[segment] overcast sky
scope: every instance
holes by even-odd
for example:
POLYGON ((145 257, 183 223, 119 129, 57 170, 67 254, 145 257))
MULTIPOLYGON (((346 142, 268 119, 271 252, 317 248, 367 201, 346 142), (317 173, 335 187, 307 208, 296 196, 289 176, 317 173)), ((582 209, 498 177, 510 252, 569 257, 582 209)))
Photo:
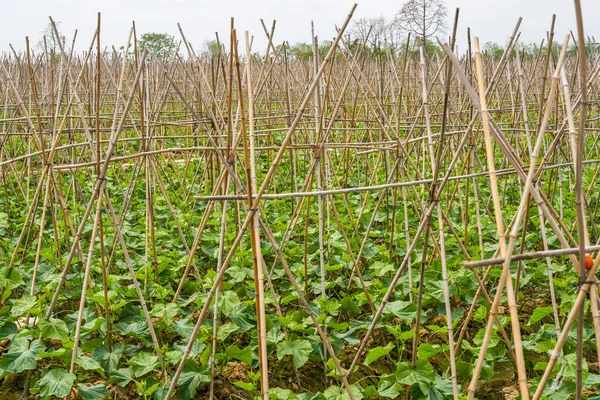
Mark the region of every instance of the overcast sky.
MULTIPOLYGON (((306 0, 302 1, 266 0, 222 0, 218 1, 190 0, 27 0, 9 1, 5 0, 2 9, 2 22, 0 26, 0 52, 9 51, 9 42, 17 49, 25 49, 25 36, 29 36, 32 43, 38 42, 49 15, 61 23, 60 29, 69 42, 76 28, 78 32, 76 48, 80 50, 88 47, 94 32, 98 10, 102 13, 102 46, 113 45, 117 47, 125 44, 132 21, 136 22, 138 35, 147 32, 169 33, 180 39, 176 23, 180 22, 187 38, 197 50, 202 48, 204 42, 215 38, 215 31, 219 32, 220 38, 227 40, 231 16, 235 18, 238 37, 243 38, 242 32, 246 30, 256 37, 253 51, 264 51, 267 42, 260 23, 262 17, 269 28, 273 19, 278 20, 274 37, 276 44, 286 40, 293 44, 300 41, 310 41, 310 22, 314 21, 315 29, 321 40, 330 39, 336 34, 334 27, 342 24, 355 0, 306 0)), ((510 35, 519 16, 523 18, 521 26, 521 43, 539 42, 546 37, 553 13, 557 15, 555 40, 561 41, 569 30, 576 30, 573 0, 448 0, 448 26, 451 26, 455 8, 460 7, 459 34, 459 49, 465 47, 466 28, 470 27, 473 36, 479 36, 481 44, 490 41, 504 44, 510 35)), ((402 4, 403 0, 361 0, 353 18, 383 16, 391 19, 402 4)), ((600 0, 582 0, 585 34, 600 40, 600 0)))

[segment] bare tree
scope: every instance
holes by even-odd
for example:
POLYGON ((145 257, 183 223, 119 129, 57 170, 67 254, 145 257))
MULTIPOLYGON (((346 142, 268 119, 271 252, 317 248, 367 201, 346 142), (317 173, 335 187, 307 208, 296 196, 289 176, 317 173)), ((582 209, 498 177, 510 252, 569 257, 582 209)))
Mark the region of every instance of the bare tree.
POLYGON ((421 39, 422 43, 426 43, 428 39, 446 31, 446 24, 447 10, 444 0, 408 0, 402 7, 395 17, 395 21, 404 31, 409 32, 421 39))
POLYGON ((66 52, 68 50, 66 44, 66 38, 59 29, 60 22, 55 22, 59 37, 57 38, 54 28, 51 22, 49 22, 40 33, 41 33, 42 37, 38 40, 37 48, 42 52, 48 51, 52 51, 55 53, 59 53, 59 44, 62 44, 66 52))
POLYGON ((398 25, 395 20, 388 21, 384 16, 368 18, 361 18, 354 21, 352 25, 348 30, 348 36, 352 45, 358 45, 365 42, 367 47, 372 51, 377 51, 385 46, 386 40, 388 45, 394 51, 404 39, 404 33, 400 30, 398 25))
POLYGON ((382 16, 378 17, 372 18, 361 18, 354 21, 348 32, 348 34, 352 41, 364 42, 364 40, 369 47, 376 47, 382 44, 386 34, 387 26, 386 19, 382 16))

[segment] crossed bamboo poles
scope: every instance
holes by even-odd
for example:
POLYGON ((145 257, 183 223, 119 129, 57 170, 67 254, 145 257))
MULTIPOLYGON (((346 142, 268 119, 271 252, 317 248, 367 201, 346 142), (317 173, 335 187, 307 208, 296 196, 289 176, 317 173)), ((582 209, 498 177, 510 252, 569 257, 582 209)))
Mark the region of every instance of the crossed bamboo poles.
MULTIPOLYGON (((194 334, 170 384, 169 395, 173 392, 200 325, 207 316, 212 298, 217 299, 219 286, 247 229, 250 233, 256 286, 262 396, 268 396, 264 293, 265 285, 273 297, 278 314, 277 293, 270 278, 278 262, 280 263, 323 342, 351 399, 354 398, 349 381, 369 338, 374 333, 385 306, 394 294, 396 284, 406 269, 410 274, 410 256, 422 240, 425 250, 421 262, 417 318, 420 317, 424 267, 438 254, 444 261, 446 230, 457 239, 464 257, 471 259, 457 232, 453 229, 449 215, 439 205, 449 182, 472 181, 477 206, 478 227, 480 224, 479 202, 484 209, 489 210, 476 181, 477 176, 489 177, 503 269, 493 301, 486 286, 490 268, 482 278, 472 269, 479 285, 477 296, 482 295, 493 306, 468 396, 474 397, 477 380, 493 324, 498 323, 497 310, 505 284, 509 295, 509 308, 512 319, 512 343, 502 326, 498 324, 518 371, 521 396, 529 396, 524 367, 515 291, 509 273, 511 260, 522 260, 513 251, 523 221, 523 232, 529 218, 529 198, 533 200, 577 268, 584 248, 579 246, 579 257, 575 257, 571 249, 578 244, 590 248, 586 240, 575 240, 537 180, 542 172, 570 168, 571 164, 549 165, 550 157, 559 149, 559 139, 567 126, 573 167, 579 180, 578 196, 581 191, 581 169, 585 162, 578 147, 583 140, 575 140, 574 110, 580 106, 580 115, 585 115, 586 89, 588 85, 593 89, 599 69, 594 65, 589 81, 585 73, 582 75, 581 96, 571 103, 570 85, 563 68, 566 46, 555 63, 547 51, 542 75, 542 88, 546 86, 546 72, 554 69, 549 91, 545 102, 545 88, 539 97, 540 110, 545 110, 544 117, 539 117, 535 147, 525 118, 526 147, 513 147, 506 131, 487 109, 487 99, 509 91, 513 110, 519 109, 513 100, 512 78, 505 81, 503 89, 498 87, 504 72, 510 73, 509 57, 518 42, 519 21, 503 56, 495 65, 487 89, 477 40, 475 40, 475 69, 480 93, 472 87, 471 61, 461 63, 452 52, 452 46, 443 45, 446 57, 427 65, 424 53, 421 62, 410 69, 406 61, 403 64, 389 62, 388 88, 392 91, 392 115, 387 115, 383 84, 370 85, 376 74, 365 68, 365 60, 360 58, 360 49, 353 53, 342 36, 354 10, 353 8, 323 62, 293 71, 286 62, 286 46, 278 49, 273 45, 274 23, 270 32, 262 24, 269 41, 268 48, 274 61, 263 63, 257 75, 252 67, 249 39, 246 39, 246 66, 243 73, 238 65, 237 38, 233 23, 229 57, 218 55, 216 67, 208 71, 195 54, 181 31, 184 46, 188 51, 191 64, 177 57, 169 62, 156 62, 153 71, 146 64, 146 55, 135 56, 133 68, 126 69, 127 58, 123 58, 118 83, 111 74, 100 74, 110 68, 105 58, 100 57, 100 23, 85 60, 79 66, 87 65, 93 45, 96 44, 94 127, 87 123, 84 96, 78 94, 87 72, 83 67, 75 79, 72 55, 60 48, 61 86, 71 91, 64 114, 53 117, 54 132, 49 147, 42 135, 48 122, 40 109, 45 104, 37 104, 36 75, 28 51, 28 81, 34 102, 34 115, 31 114, 10 71, 2 64, 2 77, 33 135, 29 135, 27 155, 12 156, 5 146, 0 154, 3 177, 6 168, 16 176, 14 164, 23 160, 30 162, 38 155, 44 164, 33 197, 18 182, 14 192, 26 192, 26 202, 30 206, 24 226, 35 224, 36 207, 43 196, 34 275, 40 260, 47 209, 54 197, 69 222, 68 204, 56 179, 57 172, 85 170, 95 166, 96 177, 92 198, 77 226, 68 224, 74 238, 65 265, 61 265, 62 276, 46 315, 51 316, 75 254, 77 253, 85 266, 71 370, 73 371, 87 291, 93 284, 90 274, 97 236, 102 249, 102 212, 106 212, 114 227, 123 226, 126 211, 134 195, 134 181, 143 175, 146 197, 145 263, 156 262, 152 199, 157 188, 167 203, 189 259, 173 301, 178 299, 183 283, 193 268, 197 278, 201 277, 194 258, 211 212, 222 201, 221 219, 225 221, 228 200, 245 200, 234 203, 239 220, 236 238, 226 254, 223 228, 221 231, 216 279, 198 318, 194 334), (331 211, 351 256, 352 274, 364 293, 374 318, 349 369, 341 368, 323 327, 309 307, 306 285, 303 290, 293 274, 282 250, 299 221, 304 203, 308 213, 311 197, 317 197, 320 247, 321 295, 326 296, 323 239, 327 212, 331 211), (410 208, 423 216, 410 241, 406 235, 407 249, 391 284, 379 304, 368 292, 361 270, 364 249, 375 224, 375 215, 391 193, 395 202, 398 188, 401 188, 405 219, 410 208), (172 155, 176 152, 185 154, 186 172, 189 165, 188 153, 199 152, 206 168, 194 171, 193 181, 211 180, 212 195, 193 197, 207 206, 192 245, 189 247, 173 204, 170 203, 167 187, 161 176, 161 164, 156 157, 163 154, 168 165, 175 164, 172 155), (178 149, 168 146, 169 136, 157 136, 161 110, 168 105, 169 91, 191 116, 192 134, 180 135, 183 140, 197 140, 201 131, 208 145, 184 146, 178 149), (301 192, 266 194, 287 151, 313 153, 301 192), (347 194, 381 191, 357 253, 353 252, 350 238, 359 237, 359 222, 368 204, 368 195, 361 200, 359 217, 353 222, 354 229, 346 230, 333 199, 340 198, 348 215, 343 215, 353 221, 349 212, 347 194), (256 146, 257 137, 270 135, 275 131, 268 129, 269 115, 257 116, 255 98, 271 96, 276 86, 283 95, 273 101, 286 113, 288 122, 284 138, 277 146, 256 146), (362 137, 351 138, 353 127, 346 128, 344 144, 331 141, 338 126, 333 127, 342 111, 347 116, 346 94, 353 83, 352 114, 357 107, 372 117, 373 130, 365 129, 362 137), (134 172, 127 186, 126 205, 117 216, 106 187, 107 168, 120 162, 134 160, 134 172), (261 207, 261 200, 299 198, 286 232, 278 244, 261 207), (520 207, 509 224, 503 222, 497 179, 501 174, 516 175, 524 183, 520 207), (349 149, 374 158, 374 166, 365 171, 365 185, 359 188, 329 189, 331 183, 336 184, 340 166, 355 167, 356 159, 351 159, 349 149), (567 116, 544 155, 539 153, 561 79, 567 116), (102 139, 100 120, 101 76, 109 76, 105 89, 112 86, 116 92, 110 139, 102 139), (485 137, 488 171, 483 173, 469 173, 470 168, 483 167, 473 151, 480 117, 485 137), (254 158, 256 149, 277 152, 259 189, 254 158), (58 146, 73 119, 80 121, 87 142, 58 146), (471 104, 475 111, 469 112, 468 123, 448 133, 444 125, 448 114, 461 113, 471 104), (276 259, 269 270, 260 251, 260 229, 275 250, 276 259), (79 245, 87 221, 96 207, 87 258, 79 245), (189 92, 179 87, 181 80, 196 77, 203 87, 195 82, 192 87, 200 93, 199 101, 191 101, 189 92), (492 143, 495 141, 511 168, 496 170, 492 143), (408 71, 420 77, 420 92, 406 86, 405 74, 408 71), (461 102, 448 102, 452 87, 453 70, 464 91, 454 88, 461 102), (307 90, 294 92, 292 88, 299 88, 299 74, 312 70, 307 90), (78 147, 89 147, 91 162, 74 162, 78 147), (153 73, 166 85, 154 93, 150 91, 153 73), (241 151, 244 155, 244 175, 238 174, 234 164, 241 151), (126 74, 135 71, 128 95, 122 93, 126 74), (372 185, 379 169, 386 168, 384 185, 372 185), (342 163, 334 166, 331 151, 342 149, 342 163), (114 156, 119 145, 134 151, 133 155, 114 156), (412 115, 403 122, 408 135, 400 137, 400 115, 412 115), (332 72, 335 63, 346 68, 339 79, 332 72), (139 135, 137 137, 120 137, 126 126, 139 135), (436 211, 439 226, 437 236, 430 227, 436 211), (409 94, 394 99, 396 85, 409 94), (139 107, 139 122, 129 108, 135 103, 139 107), (437 177, 443 160, 448 167, 442 178, 437 177), (432 117, 441 115, 441 128, 432 124, 432 117), (238 93, 236 117, 233 115, 234 91, 238 93), (432 237, 433 252, 430 256, 425 248, 432 237), (213 76, 221 69, 223 86, 213 76), (273 78, 278 70, 284 78, 283 83, 273 78), (247 112, 242 97, 245 87, 248 101, 247 112), (529 156, 529 169, 524 168, 523 157, 529 156), (432 178, 427 178, 426 162, 430 164, 432 178), (429 192, 429 202, 416 199, 429 192), (159 100, 152 109, 151 97, 155 94, 159 100), (72 158, 68 164, 64 156, 70 149, 72 158), (453 175, 462 160, 461 175, 453 175), (220 166, 218 176, 210 175, 219 170, 213 163, 216 159, 220 166), (255 129, 259 120, 267 129, 255 129), (69 116, 69 110, 76 109, 79 115, 69 116), (53 162, 57 154, 61 159, 60 166, 53 162), (502 244, 509 233, 508 249, 502 244), (392 164, 386 153, 395 154, 392 164), (241 220, 241 207, 247 215, 241 220), (166 148, 160 149, 155 146, 162 143, 166 148), (429 98, 444 99, 436 103, 429 98), (236 194, 228 195, 232 187, 236 194), (315 182, 318 190, 311 191, 315 182)), ((114 259, 118 242, 132 277, 155 347, 160 347, 145 303, 144 291, 136 278, 120 228, 114 234, 118 237, 112 250, 106 258, 104 249, 101 252, 103 278, 114 259)), ((514 113, 516 118, 520 115, 527 118, 527 93, 532 89, 533 83, 525 87, 525 72, 518 57, 518 85, 521 99, 520 109, 514 113)), ((560 337, 563 340, 575 318, 573 311, 562 330, 555 314, 559 343, 552 358, 560 354, 560 337)), ((449 343, 454 340, 449 312, 450 300, 444 262, 444 301, 448 315, 449 343)), ((26 229, 23 229, 9 261, 8 268, 13 268, 19 253, 20 244, 28 241, 26 229)), ((451 366, 457 353, 474 307, 469 312, 455 346, 450 347, 451 366)), ((584 277, 577 307, 582 303, 592 275, 584 277)), ((550 266, 550 257, 558 254, 555 249, 531 255, 531 257, 545 257, 550 266)), ((457 184, 452 191, 447 210, 461 192, 457 184)), ((419 339, 419 321, 416 322, 413 346, 416 347, 419 339)), ((585 205, 579 196, 578 218, 586 220, 581 208, 585 205)), ((452 377, 455 398, 459 394, 453 366, 452 377)), ((217 305, 213 310, 213 333, 217 328, 217 305)), ((541 51, 529 73, 535 76, 541 51)), ((585 54, 578 56, 579 66, 585 65, 585 54)), ((318 54, 317 39, 313 39, 313 54, 318 54)), ((595 306, 595 289, 591 290, 592 308, 595 306)), ((108 312, 108 295, 105 293, 104 311, 108 312)), ((57 210, 50 208, 55 227, 57 210)), ((35 293, 35 278, 32 281, 30 293, 35 293)), ((73 173, 73 194, 77 183, 73 173)), ((27 175, 28 182, 33 176, 30 169, 27 175)), ((4 121, 4 127, 17 121, 4 121)), ((538 386, 537 398, 544 385, 538 386)), ((2 142, 12 138, 7 133, 2 142)), ((593 309, 595 323, 598 309, 593 309)), ((110 344, 110 328, 106 330, 110 344)))

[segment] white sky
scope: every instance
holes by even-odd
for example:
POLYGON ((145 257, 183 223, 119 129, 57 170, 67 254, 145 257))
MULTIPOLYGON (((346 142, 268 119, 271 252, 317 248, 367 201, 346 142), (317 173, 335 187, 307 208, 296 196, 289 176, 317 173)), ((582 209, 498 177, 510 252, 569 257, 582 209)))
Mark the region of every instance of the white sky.
MULTIPOLYGON (((264 51, 267 42, 260 23, 262 17, 269 29, 273 19, 278 20, 274 37, 277 44, 287 39, 291 44, 301 41, 310 42, 310 22, 314 20, 316 32, 321 40, 331 39, 335 35, 334 25, 341 26, 355 0, 310 0, 298 1, 276 0, 105 0, 101 1, 81 0, 28 0, 12 1, 4 0, 0 30, 0 52, 10 51, 9 43, 19 50, 25 48, 25 36, 29 36, 32 43, 36 43, 41 36, 42 29, 48 24, 48 15, 60 22, 60 29, 69 43, 75 29, 79 29, 76 49, 81 50, 88 47, 95 29, 98 10, 102 13, 102 46, 113 45, 117 47, 125 44, 132 20, 136 21, 138 35, 147 32, 169 33, 180 39, 176 23, 180 22, 188 40, 198 49, 202 47, 204 41, 215 39, 215 31, 219 32, 220 38, 228 43, 230 16, 235 18, 239 38, 243 39, 243 31, 247 30, 256 37, 253 51, 264 51)), ((510 35, 519 16, 523 17, 521 28, 521 43, 540 42, 549 30, 552 13, 557 15, 555 40, 561 42, 568 31, 576 29, 573 0, 447 0, 448 12, 448 27, 451 27, 455 8, 460 7, 459 32, 459 49, 465 47, 467 26, 471 28, 472 36, 479 36, 481 43, 492 41, 504 44, 510 35)), ((354 18, 384 16, 391 19, 401 5, 403 0, 359 0, 354 18)), ((584 16, 584 26, 586 34, 600 40, 600 0, 581 0, 584 16)))

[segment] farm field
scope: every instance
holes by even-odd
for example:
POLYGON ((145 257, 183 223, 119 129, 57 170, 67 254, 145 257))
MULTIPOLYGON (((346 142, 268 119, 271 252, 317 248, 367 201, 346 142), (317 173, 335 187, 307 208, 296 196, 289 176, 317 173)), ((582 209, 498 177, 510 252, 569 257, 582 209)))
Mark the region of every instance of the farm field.
POLYGON ((168 58, 140 45, 134 26, 121 49, 104 47, 100 22, 87 50, 75 53, 60 43, 56 51, 5 53, 0 60, 0 398, 176 399, 543 399, 600 398, 600 317, 596 271, 600 263, 600 131, 598 105, 600 50, 576 26, 571 35, 554 37, 554 19, 546 40, 532 51, 519 43, 521 20, 507 27, 508 43, 500 48, 485 47, 469 32, 467 49, 456 50, 458 10, 449 39, 421 46, 414 37, 395 49, 383 42, 377 49, 344 34, 352 22, 352 7, 333 41, 313 42, 306 57, 293 52, 288 42, 274 41, 275 25, 263 25, 268 44, 265 49, 252 49, 249 34, 232 28, 213 53, 198 55, 180 27, 181 45, 168 58))

